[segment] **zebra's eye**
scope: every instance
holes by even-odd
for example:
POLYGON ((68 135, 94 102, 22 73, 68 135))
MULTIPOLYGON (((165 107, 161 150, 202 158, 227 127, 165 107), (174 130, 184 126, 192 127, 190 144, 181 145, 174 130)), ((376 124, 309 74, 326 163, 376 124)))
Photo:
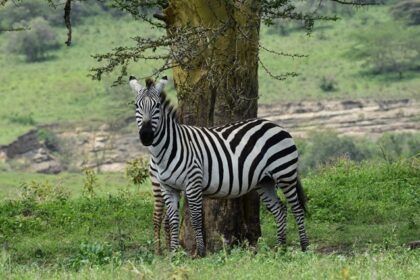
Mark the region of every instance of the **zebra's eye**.
POLYGON ((156 108, 160 108, 160 103, 157 103, 156 108))

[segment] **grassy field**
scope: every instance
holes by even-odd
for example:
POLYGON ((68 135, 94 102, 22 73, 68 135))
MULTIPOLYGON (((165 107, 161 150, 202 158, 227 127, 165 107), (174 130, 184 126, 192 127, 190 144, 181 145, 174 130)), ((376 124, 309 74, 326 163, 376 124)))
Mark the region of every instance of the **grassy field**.
POLYGON ((309 214, 306 220, 308 234, 312 244, 308 253, 300 252, 296 227, 292 217, 288 217, 288 249, 275 249, 275 225, 273 219, 264 208, 260 211, 263 235, 255 252, 245 246, 226 249, 195 261, 181 250, 175 253, 165 252, 163 256, 154 256, 151 219, 152 215, 152 199, 149 182, 137 188, 125 182, 121 175, 106 179, 127 186, 110 194, 101 181, 94 195, 80 194, 82 178, 63 180, 72 186, 73 197, 63 198, 56 187, 51 190, 48 199, 40 199, 36 196, 25 196, 12 200, 3 200, 0 204, 0 243, 3 247, 0 257, 0 279, 117 279, 214 279, 216 274, 218 279, 368 279, 417 279, 420 275, 420 250, 409 250, 406 244, 420 236, 420 163, 418 159, 413 158, 392 163, 378 163, 366 162, 359 164, 343 160, 303 179, 308 198, 309 214))
MULTIPOLYGON (((93 81, 88 77, 89 69, 98 64, 90 57, 94 54, 106 52, 119 45, 131 45, 130 38, 136 35, 159 36, 158 31, 141 22, 137 22, 127 17, 115 18, 105 14, 86 19, 83 23, 75 26, 73 32, 73 43, 71 47, 63 47, 53 54, 53 58, 42 62, 28 63, 21 56, 9 54, 5 51, 0 52, 0 95, 2 102, 0 113, 0 144, 7 144, 36 124, 100 121, 107 122, 132 114, 132 110, 127 104, 132 98, 132 94, 126 85, 118 87, 109 87, 118 74, 107 75, 102 82, 93 81)), ((347 57, 346 53, 355 43, 351 33, 360 30, 380 28, 381 23, 393 22, 387 7, 372 7, 368 9, 358 9, 354 16, 334 22, 318 22, 314 31, 309 37, 304 31, 291 31, 288 35, 282 36, 272 32, 272 28, 263 27, 261 31, 261 45, 271 50, 309 55, 305 58, 291 58, 274 55, 262 49, 260 54, 261 60, 274 75, 292 71, 299 73, 298 77, 280 81, 273 79, 260 67, 259 76, 260 103, 267 103, 308 99, 323 100, 327 99, 384 98, 419 97, 420 77, 418 72, 408 73, 402 81, 395 78, 395 74, 381 75, 367 74, 362 64, 347 57), (334 80, 338 89, 326 93, 319 87, 324 76, 334 80)), ((149 75, 161 62, 155 61, 140 61, 129 67, 128 72, 134 73, 140 77, 149 75)), ((65 41, 66 31, 63 27, 55 27, 61 43, 65 41)), ((8 37, 4 32, 0 34, 0 49, 5 50, 8 37)), ((171 96, 175 95, 173 84, 169 89, 171 96)))
MULTIPOLYGON (((45 182, 54 186, 60 186, 68 192, 71 198, 78 198, 82 193, 86 177, 82 172, 76 173, 67 173, 63 172, 58 175, 53 175, 15 171, 0 171, 0 201, 14 199, 18 198, 22 189, 25 184, 29 184, 33 182, 39 182, 43 183, 45 182)), ((123 173, 100 173, 96 175, 97 178, 96 191, 101 194, 115 194, 124 189, 129 188, 135 189, 140 187, 132 184, 123 173)), ((147 186, 141 186, 141 188, 145 187, 147 190, 147 186)))

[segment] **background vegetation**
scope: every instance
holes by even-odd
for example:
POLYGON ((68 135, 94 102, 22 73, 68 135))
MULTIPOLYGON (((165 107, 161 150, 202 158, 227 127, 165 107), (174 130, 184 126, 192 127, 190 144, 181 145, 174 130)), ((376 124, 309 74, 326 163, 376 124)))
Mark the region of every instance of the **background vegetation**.
MULTIPOLYGON (((278 52, 308 55, 302 58, 279 56, 264 50, 260 54, 261 60, 273 75, 289 72, 297 72, 300 76, 282 81, 272 79, 261 67, 259 72, 260 103, 269 103, 285 101, 368 98, 388 98, 419 97, 420 82, 418 44, 418 27, 396 19, 391 11, 394 5, 391 0, 388 5, 354 10, 331 5, 329 13, 337 12, 342 18, 336 22, 318 22, 309 37, 301 26, 287 22, 277 22, 269 27, 261 27, 261 46, 278 52), (391 57, 391 62, 384 61, 386 70, 377 71, 379 61, 375 56, 381 49, 387 58, 391 57), (383 40, 387 36, 391 36, 388 44, 384 45, 383 40), (397 61, 396 67, 388 64, 397 61), (357 51, 350 55, 349 50, 357 51), (388 31, 390 25, 395 27, 388 31)), ((47 123, 92 122, 96 120, 109 122, 133 114, 127 103, 133 98, 127 86, 110 87, 114 77, 107 77, 101 82, 92 81, 87 75, 95 63, 93 59, 87 59, 93 54, 106 52, 122 43, 131 44, 130 38, 139 33, 157 36, 159 31, 149 28, 143 23, 98 4, 77 4, 74 9, 73 43, 71 47, 64 46, 66 35, 61 12, 52 10, 39 0, 22 2, 18 7, 11 3, 0 9, 0 28, 28 26, 30 20, 41 17, 50 25, 62 47, 50 53, 50 59, 28 63, 23 55, 8 53, 7 48, 15 34, 0 32, 0 67, 5 70, 0 73, 0 96, 3 106, 0 112, 0 144, 7 144, 34 125, 47 123)), ((156 61, 143 61, 130 66, 128 71, 143 78, 161 63, 156 61)), ((174 88, 170 85, 169 92, 174 97, 174 88)), ((34 29, 20 33, 29 35, 34 29)))

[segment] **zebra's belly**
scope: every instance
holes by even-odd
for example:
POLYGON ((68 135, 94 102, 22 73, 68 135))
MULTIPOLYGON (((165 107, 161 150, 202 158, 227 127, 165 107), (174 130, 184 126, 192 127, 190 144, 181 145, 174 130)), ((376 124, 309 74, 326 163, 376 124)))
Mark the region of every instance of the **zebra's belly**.
POLYGON ((257 186, 257 184, 252 184, 249 186, 240 187, 239 182, 234 180, 233 179, 232 186, 229 180, 225 180, 220 184, 216 182, 212 183, 211 183, 207 190, 204 186, 204 191, 203 193, 205 197, 224 199, 230 199, 239 197, 244 195, 255 189, 257 186))

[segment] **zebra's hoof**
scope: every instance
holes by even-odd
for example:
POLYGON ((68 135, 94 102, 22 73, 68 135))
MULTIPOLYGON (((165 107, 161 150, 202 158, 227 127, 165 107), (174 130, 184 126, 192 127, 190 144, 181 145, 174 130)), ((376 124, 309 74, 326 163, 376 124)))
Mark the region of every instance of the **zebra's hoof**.
POLYGON ((205 257, 206 253, 205 249, 197 249, 195 255, 194 253, 193 258, 200 258, 205 257))
POLYGON ((308 248, 309 244, 307 243, 303 244, 301 244, 301 248, 303 252, 306 252, 308 248))

